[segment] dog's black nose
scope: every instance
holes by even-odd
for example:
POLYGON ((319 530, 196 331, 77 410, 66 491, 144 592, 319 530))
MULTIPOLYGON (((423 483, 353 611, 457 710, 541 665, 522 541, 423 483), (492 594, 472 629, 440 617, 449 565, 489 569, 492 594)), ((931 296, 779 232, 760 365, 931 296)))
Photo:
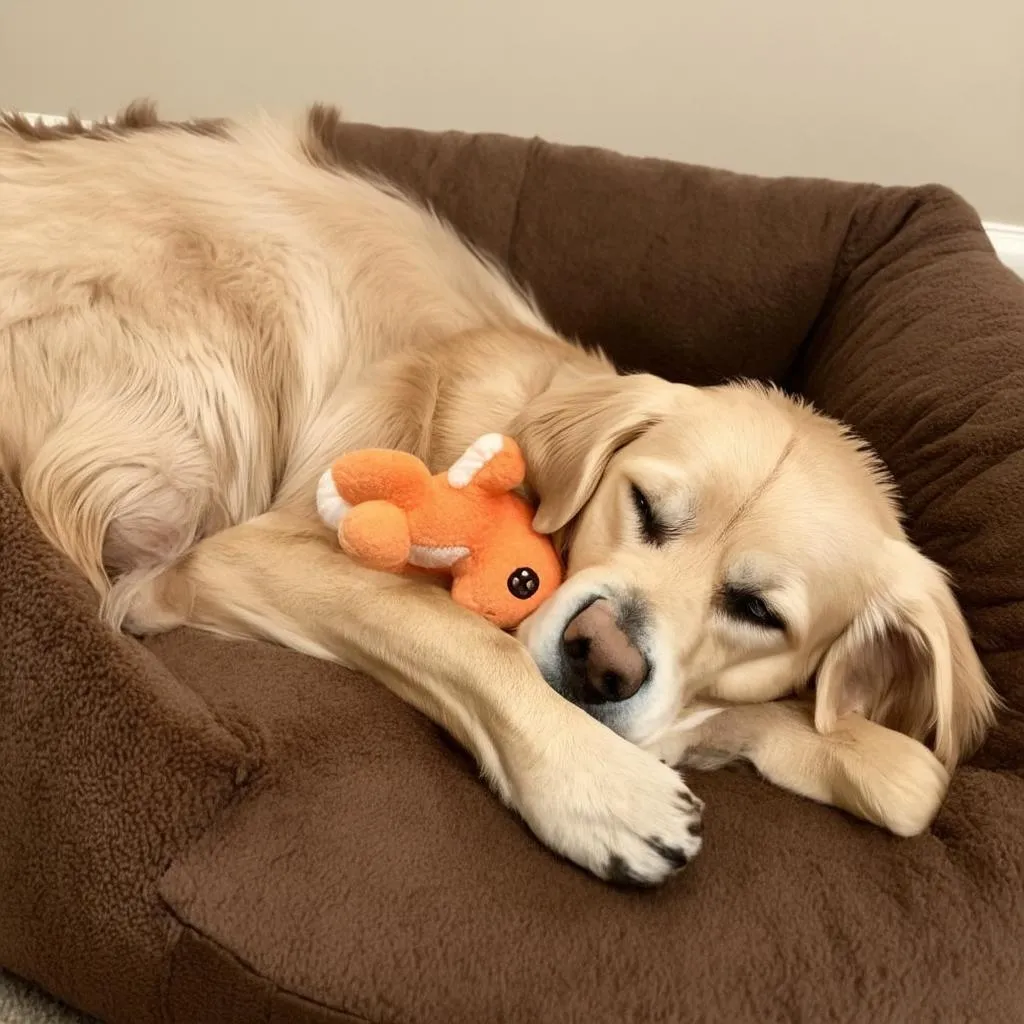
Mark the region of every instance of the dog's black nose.
POLYGON ((568 671, 569 688, 573 699, 582 703, 595 704, 624 700, 636 694, 649 676, 649 664, 645 656, 619 623, 614 607, 608 600, 600 599, 587 606, 569 622, 563 634, 562 643, 568 671))

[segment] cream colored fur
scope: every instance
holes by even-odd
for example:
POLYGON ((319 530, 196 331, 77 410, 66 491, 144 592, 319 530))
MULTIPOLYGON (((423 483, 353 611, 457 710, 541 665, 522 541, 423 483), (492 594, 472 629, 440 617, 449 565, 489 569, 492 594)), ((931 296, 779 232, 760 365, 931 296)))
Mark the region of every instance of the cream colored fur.
POLYGON ((0 129, 0 468, 19 488, 43 532, 90 578, 111 624, 144 633, 187 624, 237 637, 261 637, 366 671, 446 728, 474 754, 490 784, 549 846, 604 878, 656 883, 699 850, 700 803, 659 756, 700 762, 745 755, 778 784, 910 835, 928 826, 944 795, 948 773, 992 717, 993 698, 942 574, 905 542, 884 482, 868 456, 837 425, 773 392, 745 385, 699 391, 647 377, 620 378, 606 361, 559 339, 528 300, 439 220, 384 186, 313 166, 302 134, 264 123, 232 129, 227 140, 164 129, 112 140, 31 141, 0 129), (339 452, 371 445, 411 450, 439 472, 488 431, 513 433, 525 449, 539 501, 538 524, 567 543, 571 576, 560 592, 523 626, 520 642, 456 607, 435 585, 366 571, 346 562, 315 513, 317 479, 339 452), (572 602, 589 593, 630 592, 650 607, 654 673, 640 708, 605 726, 558 695, 543 677, 572 602), (788 617, 785 635, 767 635, 730 620, 720 605, 723 580, 736 574, 769 593, 788 617), (654 547, 638 537, 627 495, 639 483, 687 527, 672 543, 654 547), (818 669, 818 702, 763 703, 801 692, 818 669))

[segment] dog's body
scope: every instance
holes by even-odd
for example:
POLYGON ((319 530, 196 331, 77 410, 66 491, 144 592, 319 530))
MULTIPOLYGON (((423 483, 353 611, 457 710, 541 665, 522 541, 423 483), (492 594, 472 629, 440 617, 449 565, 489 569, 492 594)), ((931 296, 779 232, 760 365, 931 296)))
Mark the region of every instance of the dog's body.
POLYGON ((700 805, 663 759, 708 764, 743 755, 772 781, 909 835, 926 827, 944 796, 948 771, 984 731, 995 703, 941 573, 906 543, 876 467, 837 425, 773 392, 739 386, 701 391, 643 376, 622 379, 606 361, 558 338, 527 299, 435 217, 372 181, 317 167, 314 123, 299 135, 265 126, 212 136, 172 129, 46 143, 14 122, 0 130, 0 470, 15 482, 44 532, 92 580, 111 622, 143 633, 188 624, 238 637, 263 637, 365 670, 445 727, 473 753, 493 787, 550 846, 603 877, 655 883, 698 851, 700 805), (318 476, 338 453, 367 446, 405 449, 440 471, 487 431, 511 433, 525 450, 539 502, 537 526, 559 535, 568 553, 570 579, 520 630, 522 644, 460 609, 430 582, 382 575, 348 564, 315 514, 318 476), (776 701, 800 691, 817 672, 816 698, 776 701))

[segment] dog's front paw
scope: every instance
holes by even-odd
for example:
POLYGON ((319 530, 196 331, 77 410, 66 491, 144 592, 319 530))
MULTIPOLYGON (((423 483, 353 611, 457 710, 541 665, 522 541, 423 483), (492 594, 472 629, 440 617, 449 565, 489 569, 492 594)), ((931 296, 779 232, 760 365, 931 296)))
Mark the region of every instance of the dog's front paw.
POLYGON ((872 722, 851 716, 850 721, 836 730, 836 735, 852 737, 855 741, 839 749, 836 777, 833 782, 833 798, 837 805, 902 837, 916 836, 926 831, 939 811, 949 786, 949 773, 929 748, 917 740, 872 722))
POLYGON ((704 804, 692 794, 677 772, 582 714, 576 728, 550 741, 529 760, 529 767, 513 774, 511 798, 536 835, 551 848, 600 877, 618 885, 655 886, 688 863, 701 849, 701 820, 704 804))

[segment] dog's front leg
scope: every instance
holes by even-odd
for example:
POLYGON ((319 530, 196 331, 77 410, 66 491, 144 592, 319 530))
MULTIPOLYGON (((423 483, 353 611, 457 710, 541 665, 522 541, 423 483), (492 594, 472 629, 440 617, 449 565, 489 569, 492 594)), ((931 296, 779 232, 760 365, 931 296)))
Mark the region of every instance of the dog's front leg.
POLYGON ((327 529, 302 516, 273 512, 203 540, 181 561, 138 593, 125 624, 139 633, 183 623, 232 635, 268 639, 367 672, 453 734, 474 756, 494 790, 522 816, 538 837, 553 849, 606 880, 642 884, 658 884, 699 850, 701 805, 671 768, 611 732, 549 689, 521 643, 454 604, 446 592, 430 583, 366 570, 344 558, 327 529))
POLYGON ((833 731, 822 734, 815 729, 813 705, 807 701, 787 700, 753 704, 698 703, 687 708, 678 722, 645 746, 668 763, 710 769, 737 758, 749 760, 766 779, 781 787, 823 803, 834 805, 902 836, 917 835, 928 828, 942 804, 949 782, 948 773, 932 752, 921 742, 852 713, 840 719, 833 731))

